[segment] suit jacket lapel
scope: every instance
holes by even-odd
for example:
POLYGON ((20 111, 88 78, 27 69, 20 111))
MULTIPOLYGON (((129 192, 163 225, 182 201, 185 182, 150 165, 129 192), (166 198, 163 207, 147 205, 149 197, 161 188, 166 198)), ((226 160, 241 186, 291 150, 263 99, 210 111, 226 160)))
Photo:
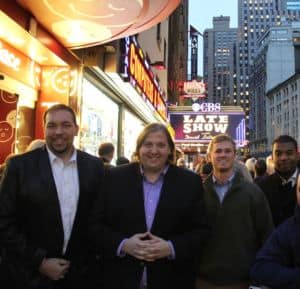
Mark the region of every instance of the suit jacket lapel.
POLYGON ((174 167, 170 166, 165 176, 164 177, 162 188, 160 193, 160 197, 158 202, 156 211, 152 226, 151 231, 156 232, 159 228, 159 220, 163 220, 164 218, 168 218, 168 215, 163 215, 167 213, 164 209, 165 205, 170 202, 170 197, 173 191, 177 190, 174 187, 174 181, 171 181, 175 179, 174 174, 174 167))
POLYGON ((69 242, 70 243, 72 239, 72 237, 80 226, 80 220, 84 219, 85 218, 81 217, 85 212, 84 213, 84 209, 86 202, 86 198, 88 197, 87 192, 87 185, 88 180, 87 175, 89 172, 85 166, 84 165, 84 157, 79 150, 78 152, 77 150, 77 169, 78 173, 79 189, 78 203, 73 224, 72 231, 69 242))
POLYGON ((136 218, 137 222, 139 222, 138 226, 141 228, 141 232, 145 232, 147 231, 146 218, 144 202, 143 178, 140 171, 140 167, 139 164, 135 164, 137 165, 133 167, 134 171, 130 175, 136 179, 132 182, 134 185, 131 191, 133 195, 129 196, 131 202, 136 202, 135 206, 133 207, 137 208, 136 211, 136 218))

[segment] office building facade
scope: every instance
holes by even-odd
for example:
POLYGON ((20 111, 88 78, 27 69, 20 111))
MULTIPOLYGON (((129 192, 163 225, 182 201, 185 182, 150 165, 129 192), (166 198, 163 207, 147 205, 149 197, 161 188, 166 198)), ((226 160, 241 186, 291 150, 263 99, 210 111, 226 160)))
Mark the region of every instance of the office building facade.
POLYGON ((204 30, 204 40, 203 75, 207 88, 207 102, 221 103, 223 105, 232 105, 237 104, 234 96, 236 93, 234 90, 236 86, 234 84, 236 77, 236 47, 238 32, 237 28, 230 28, 230 17, 226 16, 213 17, 213 28, 204 30))
POLYGON ((299 1, 275 0, 238 0, 238 12, 239 44, 239 49, 238 53, 239 57, 237 81, 237 98, 240 99, 240 104, 244 109, 246 113, 247 128, 247 137, 250 138, 250 143, 256 140, 255 130, 257 130, 253 123, 253 122, 256 117, 253 113, 257 112, 257 110, 250 109, 252 100, 255 96, 251 95, 250 80, 251 71, 255 73, 251 67, 254 63, 254 58, 257 53, 259 40, 262 35, 271 27, 282 25, 282 21, 293 21, 299 18, 299 9, 297 9, 299 1))

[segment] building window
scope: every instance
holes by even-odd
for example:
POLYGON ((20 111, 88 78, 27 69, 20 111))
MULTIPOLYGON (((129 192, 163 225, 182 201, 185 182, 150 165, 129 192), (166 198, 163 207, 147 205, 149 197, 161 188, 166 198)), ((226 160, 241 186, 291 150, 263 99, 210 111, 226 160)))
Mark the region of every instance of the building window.
POLYGON ((160 50, 161 39, 162 41, 161 36, 161 24, 160 22, 157 26, 156 35, 157 44, 158 44, 160 50))

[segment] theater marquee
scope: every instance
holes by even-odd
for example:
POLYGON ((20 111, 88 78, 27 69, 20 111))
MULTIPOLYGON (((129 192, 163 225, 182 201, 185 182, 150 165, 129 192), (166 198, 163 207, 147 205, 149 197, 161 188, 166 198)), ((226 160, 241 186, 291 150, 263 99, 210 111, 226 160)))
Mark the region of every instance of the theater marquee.
POLYGON ((179 143, 208 143, 216 134, 225 133, 231 136, 236 142, 237 146, 245 146, 245 114, 242 112, 225 112, 217 111, 209 113, 199 112, 175 112, 169 114, 170 122, 175 132, 175 141, 179 143))

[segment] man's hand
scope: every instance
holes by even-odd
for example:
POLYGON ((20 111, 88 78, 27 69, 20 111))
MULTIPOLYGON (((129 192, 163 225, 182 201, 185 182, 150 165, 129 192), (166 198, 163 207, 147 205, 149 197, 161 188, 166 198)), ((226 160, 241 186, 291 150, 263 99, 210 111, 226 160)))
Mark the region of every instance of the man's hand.
POLYGON ((122 252, 123 252, 136 258, 141 260, 145 260, 146 249, 148 248, 149 244, 149 240, 144 240, 149 238, 149 234, 147 231, 146 233, 138 234, 133 235, 133 236, 125 241, 122 248, 122 252))
POLYGON ((39 268, 39 272, 47 277, 52 280, 58 280, 64 278, 64 276, 68 271, 70 266, 70 262, 68 260, 55 258, 50 258, 48 259, 44 259, 41 264, 39 268))
POLYGON ((147 245, 146 252, 144 255, 144 259, 149 262, 155 261, 157 259, 169 257, 171 256, 172 252, 171 248, 168 242, 163 239, 156 236, 150 233, 148 233, 149 240, 147 245))

